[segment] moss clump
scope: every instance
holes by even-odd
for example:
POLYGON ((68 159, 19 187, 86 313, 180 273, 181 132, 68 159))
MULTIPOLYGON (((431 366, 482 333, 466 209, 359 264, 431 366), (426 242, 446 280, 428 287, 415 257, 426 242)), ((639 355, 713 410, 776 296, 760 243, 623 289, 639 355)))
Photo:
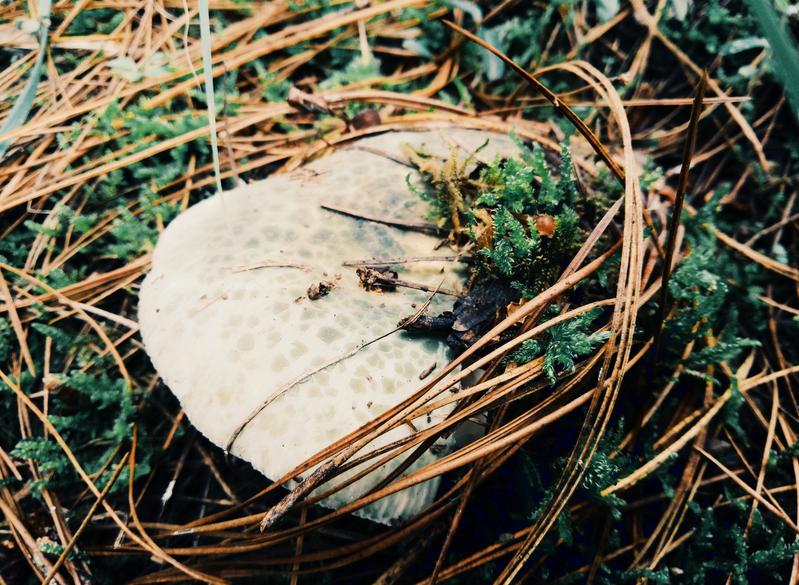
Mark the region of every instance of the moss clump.
POLYGON ((581 198, 575 179, 571 156, 566 145, 562 150, 559 174, 553 173, 543 149, 537 144, 530 148, 514 136, 520 152, 518 156, 496 159, 488 165, 474 162, 479 151, 462 158, 455 147, 448 160, 442 162, 428 153, 406 149, 409 158, 428 181, 430 188, 423 190, 411 186, 432 208, 432 219, 440 226, 450 230, 450 239, 454 245, 473 248, 474 278, 499 280, 509 285, 524 298, 531 298, 551 285, 577 250, 584 236, 579 211, 587 205, 581 198))

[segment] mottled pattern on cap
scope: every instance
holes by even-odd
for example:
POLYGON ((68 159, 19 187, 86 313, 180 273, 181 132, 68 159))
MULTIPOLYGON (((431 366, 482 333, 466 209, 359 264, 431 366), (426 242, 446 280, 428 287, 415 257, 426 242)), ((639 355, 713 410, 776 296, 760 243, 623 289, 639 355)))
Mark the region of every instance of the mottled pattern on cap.
MULTIPOLYGON (((406 142, 446 156, 457 143, 462 156, 491 139, 479 156, 486 161, 516 148, 506 136, 476 131, 445 129, 425 132, 394 132, 360 140, 287 175, 275 176, 201 201, 175 219, 162 234, 153 256, 152 269, 140 288, 139 320, 146 349, 162 379, 180 401, 193 425, 214 443, 223 447, 244 419, 273 393, 301 378, 258 414, 235 441, 232 452, 275 480, 311 456, 408 397, 421 386, 420 373, 446 364, 450 358, 445 343, 397 332, 312 375, 306 374, 395 328, 399 319, 411 315, 431 296, 426 292, 402 288, 385 292, 369 292, 361 288, 354 268, 341 265, 346 261, 371 258, 450 255, 449 248, 435 250, 437 237, 357 219, 322 209, 321 203, 369 214, 415 222, 424 221, 428 208, 406 186, 406 177, 419 182, 417 173, 391 158, 402 159, 401 145, 406 142), (336 285, 327 295, 312 301, 305 296, 310 284, 331 280, 336 285)), ((433 479, 360 510, 359 515, 386 523, 418 513, 433 500, 439 482, 433 479)), ((464 281, 463 266, 443 260, 396 265, 401 279, 460 290, 464 281)), ((402 457, 323 501, 334 509, 357 498, 390 472, 402 457)), ((451 411, 451 405, 412 423, 419 430, 439 422, 451 411)), ((408 424, 383 435, 368 450, 409 435, 412 431, 408 424)), ((437 294, 428 312, 434 313, 451 308, 453 298, 437 294)), ((412 470, 437 457, 428 451, 412 470)), ((325 490, 343 480, 337 477, 325 490)))

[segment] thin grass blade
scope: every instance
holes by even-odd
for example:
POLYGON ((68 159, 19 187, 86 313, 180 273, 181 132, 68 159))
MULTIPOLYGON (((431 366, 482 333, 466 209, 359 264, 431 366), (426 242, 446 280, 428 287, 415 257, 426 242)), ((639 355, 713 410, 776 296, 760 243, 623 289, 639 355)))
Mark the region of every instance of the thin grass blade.
POLYGON ((772 50, 774 70, 783 85, 794 115, 799 121, 799 54, 796 43, 774 9, 773 3, 766 0, 747 0, 747 4, 756 18, 763 33, 766 37, 772 50))
POLYGON ((199 10, 204 80, 212 153, 214 172, 217 191, 222 192, 221 175, 218 150, 218 143, 216 125, 216 114, 211 52, 211 41, 209 7, 208 0, 199 0, 199 10))
MULTIPOLYGON (((32 108, 40 78, 42 69, 47 51, 48 36, 52 4, 51 0, 40 0, 39 5, 40 20, 38 34, 39 53, 30 74, 28 81, 5 121, 0 129, 0 135, 15 130, 25 123, 32 108)), ((0 159, 4 156, 13 141, 0 142, 0 159)))

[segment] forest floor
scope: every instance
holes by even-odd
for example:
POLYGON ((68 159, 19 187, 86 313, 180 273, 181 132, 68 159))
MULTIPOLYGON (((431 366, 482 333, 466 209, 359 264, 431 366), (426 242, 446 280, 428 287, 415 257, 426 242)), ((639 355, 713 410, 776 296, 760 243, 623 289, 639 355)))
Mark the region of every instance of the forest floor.
POLYGON ((41 0, 0 5, 0 559, 0 583, 461 583, 799 583, 799 240, 797 96, 790 31, 799 29, 799 12, 787 2, 720 0, 561 0, 549 2, 454 0, 41 0), (500 333, 468 341, 465 360, 475 360, 535 328, 536 337, 486 362, 481 385, 458 408, 487 416, 486 436, 428 467, 442 478, 440 496, 424 514, 392 528, 302 503, 286 507, 286 491, 209 442, 195 430, 145 354, 137 319, 138 292, 160 233, 178 214, 217 191, 208 104, 213 103, 221 183, 225 189, 298 168, 303 162, 363 135, 447 125, 504 132, 533 147, 517 160, 487 165, 478 177, 431 174, 429 198, 456 254, 468 243, 481 273, 505 280, 516 310, 500 315, 500 333), (458 182, 466 206, 454 213, 443 185, 458 182), (206 92, 203 75, 203 48, 211 50, 214 93, 206 92), (265 513, 280 511, 266 531, 258 530, 265 513), (202 16, 210 15, 210 40, 201 31, 202 16))

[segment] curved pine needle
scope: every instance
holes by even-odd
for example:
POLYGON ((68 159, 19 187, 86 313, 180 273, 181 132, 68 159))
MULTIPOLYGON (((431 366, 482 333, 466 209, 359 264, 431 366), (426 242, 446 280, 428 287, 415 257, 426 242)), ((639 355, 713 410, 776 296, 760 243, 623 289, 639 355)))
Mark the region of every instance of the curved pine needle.
POLYGON ((596 135, 574 111, 534 76, 528 72, 503 53, 477 36, 449 20, 443 19, 442 22, 457 32, 491 53, 500 59, 509 66, 519 75, 523 78, 548 100, 556 110, 565 116, 586 139, 595 151, 608 166, 620 181, 624 182, 624 171, 616 162, 596 135))

